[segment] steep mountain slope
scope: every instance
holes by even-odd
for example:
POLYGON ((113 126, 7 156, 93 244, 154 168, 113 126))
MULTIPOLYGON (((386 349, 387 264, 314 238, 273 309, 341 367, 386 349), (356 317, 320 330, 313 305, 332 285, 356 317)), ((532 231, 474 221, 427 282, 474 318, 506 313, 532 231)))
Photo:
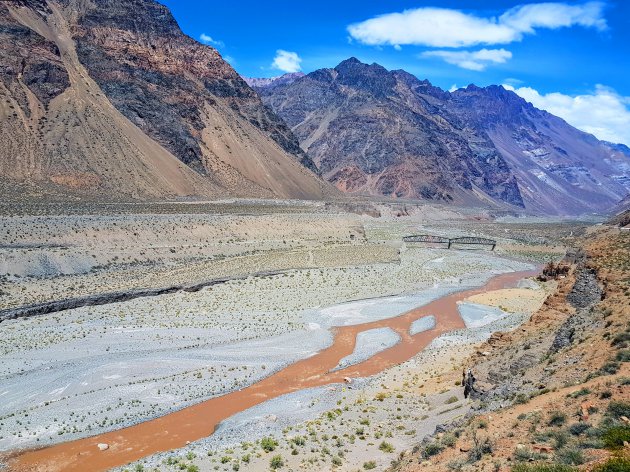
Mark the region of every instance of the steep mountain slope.
POLYGON ((0 3, 0 95, 1 143, 0 181, 29 184, 46 192, 76 192, 79 196, 153 198, 181 196, 245 196, 319 198, 332 192, 308 167, 315 169, 281 119, 263 105, 258 96, 214 50, 184 35, 167 8, 151 0, 107 0, 96 2, 81 0, 10 0, 0 3))
POLYGON ((593 136, 577 130, 558 117, 538 109, 515 94, 498 85, 485 88, 470 86, 453 92, 448 105, 462 120, 486 131, 517 177, 521 191, 530 208, 555 213, 578 213, 586 211, 607 211, 629 192, 630 186, 630 158, 609 143, 599 141, 593 136))
POLYGON ((333 69, 322 69, 284 84, 254 86, 265 102, 284 119, 298 137, 302 146, 319 168, 323 176, 343 191, 413 198, 417 197, 448 201, 489 200, 553 214, 571 214, 607 210, 627 194, 630 188, 627 176, 630 169, 630 159, 618 149, 572 127, 559 118, 537 109, 513 93, 499 87, 480 88, 473 86, 450 93, 442 90, 403 71, 388 71, 377 64, 367 65, 351 57, 333 69))

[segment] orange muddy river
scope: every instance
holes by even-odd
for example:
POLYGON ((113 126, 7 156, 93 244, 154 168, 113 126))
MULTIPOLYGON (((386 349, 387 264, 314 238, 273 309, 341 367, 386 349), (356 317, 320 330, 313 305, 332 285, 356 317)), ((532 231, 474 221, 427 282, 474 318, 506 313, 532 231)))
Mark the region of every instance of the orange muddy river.
POLYGON ((436 337, 449 331, 466 327, 457 310, 457 302, 478 293, 514 286, 517 281, 525 277, 535 275, 538 271, 526 271, 505 274, 494 277, 482 287, 451 294, 396 317, 362 324, 335 328, 333 332, 334 340, 331 346, 306 359, 297 362, 250 386, 136 425, 115 431, 34 450, 18 451, 8 460, 8 471, 55 472, 92 472, 103 471, 132 462, 156 453, 180 448, 193 441, 210 436, 221 421, 233 415, 270 399, 302 389, 343 382, 345 377, 368 377, 410 359, 424 348, 436 337), (393 347, 383 351, 363 362, 334 372, 330 372, 342 358, 353 352, 357 333, 370 329, 388 327, 400 335, 401 341, 393 347), (436 328, 412 336, 408 334, 412 322, 426 315, 434 315, 436 319, 436 328), (100 451, 98 447, 99 442, 109 444, 108 450, 100 451))

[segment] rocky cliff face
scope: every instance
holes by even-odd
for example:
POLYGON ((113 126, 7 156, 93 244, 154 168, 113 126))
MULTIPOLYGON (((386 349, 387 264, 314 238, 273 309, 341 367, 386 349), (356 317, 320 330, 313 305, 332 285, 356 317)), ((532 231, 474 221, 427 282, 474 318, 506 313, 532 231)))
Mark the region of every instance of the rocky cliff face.
POLYGON ((106 0, 95 2, 80 0, 8 0, 0 4, 0 68, 2 112, 8 116, 2 131, 8 139, 1 152, 13 157, 0 168, 0 176, 16 180, 69 187, 103 195, 121 186, 123 195, 142 196, 234 195, 318 198, 331 191, 312 171, 316 169, 284 122, 261 102, 260 98, 213 48, 200 44, 183 34, 167 8, 152 0, 106 0), (23 144, 33 142, 26 154, 23 144))
POLYGON ((619 151, 573 128, 560 119, 534 107, 513 93, 501 87, 480 88, 475 86, 449 93, 403 71, 389 71, 376 64, 369 65, 350 58, 333 69, 322 69, 287 83, 274 86, 255 85, 263 100, 286 121, 325 177, 343 191, 409 198, 422 198, 460 202, 486 200, 553 214, 575 214, 608 209, 628 192, 630 185, 624 178, 630 160, 619 151))

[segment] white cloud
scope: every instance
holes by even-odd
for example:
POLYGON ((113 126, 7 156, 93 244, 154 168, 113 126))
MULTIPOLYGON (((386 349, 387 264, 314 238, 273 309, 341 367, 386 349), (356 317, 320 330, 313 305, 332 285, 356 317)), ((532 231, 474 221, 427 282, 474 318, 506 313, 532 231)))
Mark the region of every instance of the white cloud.
POLYGON ((597 0, 577 5, 570 5, 563 3, 543 3, 518 6, 507 11, 498 18, 492 17, 482 17, 452 9, 429 7, 411 9, 398 13, 385 14, 349 26, 348 30, 352 38, 367 45, 389 45, 393 46, 408 45, 419 45, 433 47, 463 47, 486 44, 505 44, 521 40, 524 34, 533 34, 537 28, 546 28, 553 29, 577 25, 602 30, 607 27, 603 14, 605 4, 597 0))
POLYGON ((299 72, 301 69, 300 62, 301 64, 302 60, 296 52, 286 51, 280 49, 276 51, 276 55, 272 63, 272 67, 280 70, 287 73, 299 72))
POLYGON ((213 39, 212 37, 204 33, 203 32, 200 36, 200 41, 205 44, 210 45, 217 47, 223 47, 224 45, 223 41, 213 39))
POLYGON ((542 94, 530 87, 515 88, 509 85, 504 85, 505 89, 512 90, 538 108, 543 109, 562 118, 570 124, 603 140, 630 145, 630 97, 625 97, 620 95, 612 89, 598 84, 592 94, 572 96, 556 92, 547 94, 542 94))
POLYGON ((483 49, 476 51, 448 51, 444 50, 428 51, 422 53, 421 57, 436 57, 441 59, 450 64, 456 65, 462 68, 477 71, 483 71, 490 63, 503 63, 512 58, 512 53, 504 49, 483 49))
POLYGON ((499 18, 499 22, 523 33, 534 33, 536 28, 547 28, 554 29, 576 25, 603 30, 607 29, 607 24, 603 16, 604 2, 593 1, 579 5, 569 5, 562 3, 545 3, 524 5, 510 9, 499 18))

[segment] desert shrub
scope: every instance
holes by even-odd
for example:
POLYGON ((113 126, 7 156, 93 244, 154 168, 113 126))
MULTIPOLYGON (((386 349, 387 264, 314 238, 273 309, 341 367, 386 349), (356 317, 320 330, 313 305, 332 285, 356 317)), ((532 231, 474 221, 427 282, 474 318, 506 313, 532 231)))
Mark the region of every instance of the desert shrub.
POLYGON ((369 462, 364 462, 363 467, 366 470, 371 470, 376 468, 376 462, 374 461, 367 461, 369 462))
POLYGON ((436 442, 435 443, 431 443, 426 446, 425 446, 423 454, 426 458, 436 455, 440 453, 444 450, 444 447, 440 444, 436 442))
POLYGON ((450 433, 446 433, 441 439, 441 444, 442 444, 447 447, 451 447, 455 446, 457 439, 455 435, 450 433))
POLYGON ((555 412, 551 412, 548 422, 549 427, 550 426, 561 426, 565 423, 567 418, 566 414, 563 413, 559 411, 553 411, 555 412))
POLYGON ((619 371, 620 365, 618 362, 613 361, 609 361, 600 368, 600 373, 605 374, 611 375, 615 374, 619 371))
POLYGON ((520 393, 515 396, 513 403, 518 405, 519 404, 525 404, 529 402, 530 398, 528 395, 521 393, 520 393))
POLYGON ((630 403, 622 401, 611 401, 607 408, 606 415, 615 419, 619 419, 621 416, 630 417, 630 403))
POLYGON ((585 459, 582 451, 578 449, 570 448, 562 449, 555 454, 556 461, 562 464, 569 465, 580 465, 585 463, 585 459))
POLYGON ((579 422, 581 423, 575 423, 571 425, 568 429, 571 435, 578 436, 582 434, 590 428, 591 426, 587 423, 579 422))
POLYGON ((630 349, 626 349, 618 352, 617 353, 615 357, 616 361, 623 362, 630 362, 630 349))
POLYGON ((452 461, 450 461, 447 465, 448 469, 451 470, 456 471, 462 471, 467 464, 467 461, 463 458, 459 458, 452 461))
POLYGON ((468 455, 469 462, 473 463, 480 460, 485 454, 492 454, 494 446, 488 437, 480 439, 475 435, 473 438, 473 445, 468 455))
POLYGON ((616 334, 611 343, 614 346, 624 347, 627 346, 628 342, 630 342, 630 332, 623 332, 623 333, 616 334))
POLYGON ((521 462, 525 462, 545 459, 545 456, 539 453, 533 451, 527 448, 517 448, 513 453, 515 460, 521 462))
POLYGON ((626 456, 622 456, 620 457, 613 457, 609 459, 604 463, 597 466, 593 469, 593 472, 626 472, 630 470, 630 457, 626 456))
POLYGON ((265 437, 261 439, 261 445, 262 449, 266 452, 271 452, 275 450, 275 449, 278 445, 278 443, 274 438, 270 437, 265 437))
POLYGON ((341 466, 342 464, 343 463, 341 458, 337 456, 336 456, 332 458, 332 464, 335 466, 341 466))
POLYGON ((384 441, 379 445, 379 450, 384 451, 382 452, 390 453, 394 452, 394 447, 391 443, 384 441))
POLYGON ((577 445, 578 447, 582 449, 603 449, 604 447, 603 441, 597 438, 592 439, 588 438, 589 439, 581 440, 577 445))
POLYGON ((630 442, 630 426, 613 426, 603 431, 602 436, 602 440, 606 448, 612 449, 616 449, 620 448, 624 446, 624 442, 630 442))
POLYGON ((552 431, 550 435, 550 436, 554 441, 554 446, 557 450, 562 448, 568 443, 569 437, 568 433, 565 431, 552 431))
POLYGON ((449 404, 456 403, 458 400, 459 399, 455 396, 450 396, 445 402, 445 404, 449 404))
POLYGON ((284 466, 284 462, 281 455, 276 455, 271 458, 270 463, 270 467, 272 470, 276 470, 284 466))
POLYGON ((578 398, 576 397, 587 395, 591 393, 591 391, 587 388, 583 388, 579 390, 569 394, 567 396, 571 398, 578 398))
POLYGON ((578 472, 578 469, 573 467, 561 464, 517 464, 510 470, 513 472, 578 472))

